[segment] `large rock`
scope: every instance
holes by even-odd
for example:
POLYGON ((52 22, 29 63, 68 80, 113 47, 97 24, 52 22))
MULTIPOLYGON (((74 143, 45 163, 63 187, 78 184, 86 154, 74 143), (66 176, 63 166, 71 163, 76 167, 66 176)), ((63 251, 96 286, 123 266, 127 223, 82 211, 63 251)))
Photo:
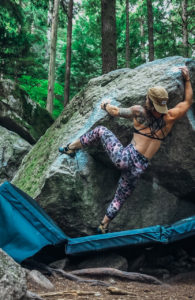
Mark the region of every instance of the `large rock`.
POLYGON ((0 127, 0 146, 1 144, 0 151, 0 184, 4 182, 5 181, 9 181, 12 179, 16 172, 23 158, 29 151, 32 147, 28 142, 23 139, 17 134, 14 132, 12 132, 1 126, 0 127))
POLYGON ((97 256, 91 255, 93 256, 89 256, 85 259, 81 259, 83 260, 78 264, 76 268, 78 269, 93 268, 113 268, 118 269, 124 271, 128 271, 128 262, 126 258, 118 254, 112 253, 101 253, 101 255, 95 255, 97 256))
MULTIPOLYGON (((42 206, 67 234, 72 236, 88 234, 92 234, 105 212, 106 207, 113 197, 120 174, 111 164, 101 148, 97 147, 78 151, 76 157, 73 159, 65 155, 59 156, 58 151, 59 146, 77 138, 86 131, 100 124, 106 126, 114 132, 125 145, 131 141, 132 135, 132 123, 125 119, 111 117, 99 108, 102 100, 108 97, 112 99, 112 104, 127 107, 136 104, 143 104, 145 100, 147 89, 155 85, 163 85, 169 92, 169 107, 173 107, 184 98, 184 84, 181 72, 175 67, 187 64, 190 70, 193 86, 195 86, 194 78, 195 68, 195 62, 181 57, 172 57, 145 64, 135 69, 121 69, 90 80, 87 86, 74 98, 66 109, 25 158, 21 167, 12 182, 38 200, 42 206)), ((162 145, 160 150, 152 161, 151 165, 140 181, 133 195, 126 202, 119 215, 113 220, 111 230, 122 230, 159 224, 171 223, 181 218, 189 216, 195 213, 194 195, 195 177, 195 154, 194 105, 187 115, 181 120, 176 123, 170 135, 162 145)))
POLYGON ((33 144, 44 134, 47 129, 53 122, 51 115, 44 109, 30 99, 27 93, 11 80, 0 80, 0 125, 8 129, 17 133, 24 139, 30 143, 33 144))
POLYGON ((25 299, 22 297, 26 297, 27 287, 26 274, 25 270, 10 257, 1 249, 0 250, 0 299, 3 300, 14 300, 25 299))

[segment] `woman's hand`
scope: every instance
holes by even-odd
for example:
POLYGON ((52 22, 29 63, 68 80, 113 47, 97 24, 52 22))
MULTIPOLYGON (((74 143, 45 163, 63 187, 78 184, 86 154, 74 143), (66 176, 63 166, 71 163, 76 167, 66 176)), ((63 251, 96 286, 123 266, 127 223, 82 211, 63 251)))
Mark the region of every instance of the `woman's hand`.
POLYGON ((189 81, 190 80, 190 76, 188 68, 185 66, 183 67, 179 67, 180 71, 181 70, 183 77, 185 81, 189 81))
POLYGON ((101 109, 105 110, 108 114, 114 117, 119 116, 119 108, 110 104, 110 99, 106 100, 108 101, 103 101, 101 104, 101 109))
POLYGON ((101 105, 101 109, 105 110, 106 112, 106 108, 109 103, 110 105, 110 99, 107 100, 102 102, 101 105))

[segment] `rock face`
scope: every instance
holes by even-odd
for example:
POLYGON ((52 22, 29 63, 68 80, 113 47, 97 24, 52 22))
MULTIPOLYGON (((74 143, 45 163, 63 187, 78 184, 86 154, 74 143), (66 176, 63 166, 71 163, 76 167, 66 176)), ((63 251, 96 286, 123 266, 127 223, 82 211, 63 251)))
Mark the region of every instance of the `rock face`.
POLYGON ((0 151, 0 184, 4 182, 5 181, 10 181, 16 172, 20 164, 23 157, 28 153, 31 148, 31 145, 17 134, 14 132, 12 132, 1 126, 0 127, 0 146, 1 144, 0 151))
POLYGON ((6 128, 19 134, 23 138, 30 143, 33 144, 44 134, 46 130, 53 122, 52 118, 48 112, 30 99, 26 92, 19 88, 13 81, 9 80, 0 81, 0 125, 6 128))
POLYGON ((21 268, 19 264, 18 264, 1 249, 0 250, 0 299, 3 300, 14 300, 23 299, 26 295, 27 290, 26 281, 26 274, 25 270, 21 268))
MULTIPOLYGON (((184 99, 184 84, 181 73, 176 67, 186 64, 190 70, 193 87, 195 87, 194 77, 195 73, 195 62, 181 57, 172 57, 145 64, 135 69, 121 69, 90 80, 86 88, 73 99, 67 108, 25 158, 19 171, 12 182, 39 201, 41 205, 66 233, 73 236, 92 234, 104 215, 106 207, 113 197, 120 174, 112 165, 100 146, 78 151, 74 160, 66 155, 58 155, 58 147, 77 138, 90 129, 101 124, 112 130, 125 146, 132 139, 132 123, 126 119, 110 117, 100 109, 100 103, 106 98, 110 98, 112 104, 124 107, 128 107, 135 104, 144 104, 147 89, 155 85, 163 85, 169 93, 169 107, 171 108, 184 99)), ((195 214, 195 193, 194 189, 195 183, 195 124, 194 117, 195 111, 194 103, 187 115, 176 123, 172 131, 152 161, 150 167, 141 179, 132 196, 127 200, 118 216, 114 219, 111 225, 111 231, 123 230, 160 224, 172 223, 181 218, 195 214)))
POLYGON ((11 181, 23 158, 29 151, 32 147, 31 144, 33 144, 44 134, 47 129, 53 122, 52 118, 48 112, 40 107, 40 106, 31 100, 28 95, 13 82, 9 80, 0 81, 0 184, 6 180, 11 181))

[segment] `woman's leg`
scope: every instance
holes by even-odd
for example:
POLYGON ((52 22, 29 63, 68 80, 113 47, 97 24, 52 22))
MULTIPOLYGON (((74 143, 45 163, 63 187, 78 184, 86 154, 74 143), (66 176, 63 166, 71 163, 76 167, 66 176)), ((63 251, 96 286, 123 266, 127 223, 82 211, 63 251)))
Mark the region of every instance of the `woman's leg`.
POLYGON ((95 129, 88 132, 80 137, 80 141, 83 146, 89 146, 101 142, 102 145, 104 149, 113 163, 117 168, 121 170, 128 169, 129 165, 128 163, 128 159, 129 153, 128 152, 123 146, 114 134, 104 126, 99 126, 95 128, 95 129))
POLYGON ((99 232, 104 233, 106 233, 107 228, 112 219, 115 218, 125 201, 131 194, 133 191, 136 185, 137 181, 139 177, 135 174, 132 174, 131 170, 127 171, 123 171, 121 172, 121 176, 119 180, 116 192, 114 198, 108 207, 105 215, 99 227, 99 232))
POLYGON ((117 214, 121 208, 125 201, 132 193, 135 188, 137 182, 139 177, 134 173, 132 174, 131 170, 127 171, 123 171, 121 172, 121 176, 119 180, 116 192, 114 198, 108 207, 106 213, 105 218, 106 216, 109 220, 110 221, 114 218, 115 218, 117 214))
POLYGON ((106 214, 103 219, 100 226, 104 229, 106 229, 110 222, 116 215, 129 195, 130 195, 135 187, 137 180, 137 176, 133 175, 132 174, 131 170, 128 170, 130 166, 129 165, 129 151, 125 148, 123 146, 113 133, 104 126, 99 126, 94 129, 81 136, 79 140, 77 140, 69 145, 69 149, 78 149, 83 147, 81 146, 89 146, 93 145, 98 142, 101 142, 110 159, 118 169, 122 170, 122 172, 118 185, 115 196, 108 208, 106 214))
MULTIPOLYGON (((109 222, 115 217, 121 208, 125 201, 132 193, 141 174, 145 171, 148 166, 148 160, 145 158, 138 152, 133 148, 131 147, 128 160, 129 162, 129 168, 128 170, 124 170, 121 172, 121 176, 119 180, 117 189, 114 198, 110 204, 107 209, 106 214, 102 222, 104 225, 105 223, 104 229, 108 226, 109 222)), ((126 147, 125 150, 126 152, 126 147)))
POLYGON ((68 147, 70 150, 70 152, 81 148, 84 146, 91 146, 96 144, 100 142, 111 160, 117 168, 121 170, 128 169, 129 165, 128 164, 129 157, 129 153, 123 146, 114 134, 104 126, 97 126, 96 128, 88 132, 75 141, 69 144, 68 147))

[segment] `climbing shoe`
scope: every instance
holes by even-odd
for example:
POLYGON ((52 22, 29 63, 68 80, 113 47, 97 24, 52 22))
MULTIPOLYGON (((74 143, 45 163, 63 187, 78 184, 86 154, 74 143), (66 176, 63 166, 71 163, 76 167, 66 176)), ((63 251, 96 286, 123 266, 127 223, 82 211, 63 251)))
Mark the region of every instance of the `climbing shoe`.
POLYGON ((108 233, 108 228, 104 228, 104 224, 102 223, 98 226, 97 231, 98 234, 103 234, 108 233))
POLYGON ((59 150, 60 153, 69 155, 70 157, 74 157, 75 155, 75 150, 69 148, 70 143, 68 144, 64 147, 60 147, 59 150))

